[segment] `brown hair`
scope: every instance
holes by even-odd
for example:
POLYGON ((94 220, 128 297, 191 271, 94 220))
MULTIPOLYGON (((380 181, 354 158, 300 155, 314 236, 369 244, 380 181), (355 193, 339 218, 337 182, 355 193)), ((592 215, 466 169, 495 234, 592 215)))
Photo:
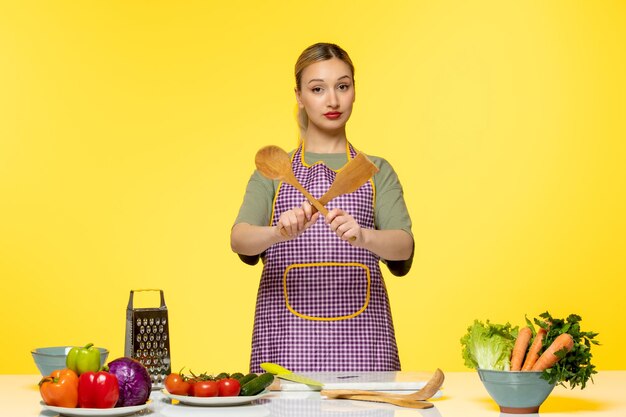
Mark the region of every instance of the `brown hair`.
POLYGON ((329 43, 317 43, 310 46, 303 51, 296 62, 295 69, 296 89, 301 90, 301 80, 303 70, 310 65, 317 62, 336 58, 340 59, 348 65, 352 73, 352 77, 354 78, 354 66, 347 52, 337 45, 329 43))
MULTIPOLYGON (((347 52, 337 45, 330 43, 317 43, 310 46, 303 51, 296 62, 295 69, 296 90, 300 92, 301 88, 302 74, 305 68, 314 63, 335 58, 339 59, 348 65, 351 71, 354 85, 354 66, 347 52)), ((308 117, 305 111, 298 109, 298 122, 301 138, 303 137, 308 125, 308 117)))

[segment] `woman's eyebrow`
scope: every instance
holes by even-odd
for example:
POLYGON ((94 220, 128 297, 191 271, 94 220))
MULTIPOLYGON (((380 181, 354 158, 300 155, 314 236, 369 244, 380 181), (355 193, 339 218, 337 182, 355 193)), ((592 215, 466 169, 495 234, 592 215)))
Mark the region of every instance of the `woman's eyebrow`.
MULTIPOLYGON (((313 82, 324 82, 324 79, 312 79, 306 84, 309 84, 313 82)), ((350 79, 351 77, 349 75, 345 75, 340 77, 336 80, 341 80, 346 78, 350 79)))

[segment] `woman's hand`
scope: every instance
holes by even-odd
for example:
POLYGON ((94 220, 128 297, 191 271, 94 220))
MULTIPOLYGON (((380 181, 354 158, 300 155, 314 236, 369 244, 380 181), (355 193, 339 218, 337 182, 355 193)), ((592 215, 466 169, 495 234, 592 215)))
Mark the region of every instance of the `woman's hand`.
POLYGON ((318 220, 320 213, 312 214, 312 210, 311 206, 308 202, 304 202, 301 207, 297 207, 282 214, 279 218, 277 226, 264 226, 252 225, 244 222, 235 224, 231 230, 231 249, 238 254, 248 256, 255 256, 261 254, 272 245, 281 242, 293 239, 301 234, 318 220))
POLYGON ((325 219, 325 220, 332 230, 343 240, 347 241, 353 246, 369 250, 383 259, 388 260, 406 260, 410 258, 413 250, 413 238, 409 233, 403 230, 393 230, 395 229, 382 230, 363 228, 357 222, 350 214, 339 208, 331 209, 325 219))
POLYGON ((325 219, 326 222, 335 233, 343 240, 347 241, 358 247, 363 240, 362 229, 358 222, 348 213, 343 210, 338 208, 331 209, 325 219), (350 239, 354 237, 354 241, 350 239))
POLYGON ((305 200, 300 207, 296 207, 281 214, 278 220, 277 226, 277 231, 280 235, 283 241, 294 239, 303 233, 307 229, 316 222, 319 216, 319 212, 312 214, 312 206, 305 200))

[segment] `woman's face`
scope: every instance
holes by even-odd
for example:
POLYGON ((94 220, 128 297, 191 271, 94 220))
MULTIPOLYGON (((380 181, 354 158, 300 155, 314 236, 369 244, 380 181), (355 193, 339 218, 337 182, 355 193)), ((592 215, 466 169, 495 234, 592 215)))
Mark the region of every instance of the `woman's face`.
POLYGON ((337 58, 332 58, 314 63, 305 68, 302 73, 300 91, 296 90, 296 96, 299 107, 305 111, 309 119, 308 129, 316 129, 321 131, 332 132, 343 129, 351 114, 355 96, 354 84, 350 67, 344 62, 337 58))

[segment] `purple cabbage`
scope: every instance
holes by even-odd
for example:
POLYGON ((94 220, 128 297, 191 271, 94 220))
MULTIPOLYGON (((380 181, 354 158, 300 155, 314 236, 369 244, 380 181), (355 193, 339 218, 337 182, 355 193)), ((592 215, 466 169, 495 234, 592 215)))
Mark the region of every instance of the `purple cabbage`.
POLYGON ((152 385, 150 376, 147 370, 139 361, 126 357, 122 357, 108 363, 109 372, 117 377, 119 385, 119 399, 115 407, 135 406, 145 404, 150 396, 152 385))

